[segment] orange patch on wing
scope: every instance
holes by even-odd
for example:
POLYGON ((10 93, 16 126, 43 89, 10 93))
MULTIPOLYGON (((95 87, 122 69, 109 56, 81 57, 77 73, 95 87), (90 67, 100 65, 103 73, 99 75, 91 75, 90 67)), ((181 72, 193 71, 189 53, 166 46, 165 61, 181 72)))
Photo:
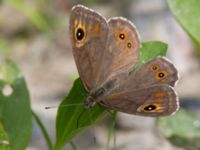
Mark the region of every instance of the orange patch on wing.
POLYGON ((94 26, 94 34, 97 35, 100 31, 100 27, 99 23, 96 23, 94 26))
POLYGON ((163 112, 164 111, 164 107, 162 105, 158 104, 156 104, 157 108, 155 111, 156 112, 163 112))
POLYGON ((165 97, 166 93, 161 91, 157 91, 156 93, 155 91, 155 96, 158 97, 165 97))
POLYGON ((74 21, 74 26, 75 28, 78 24, 78 20, 76 18, 74 21))
POLYGON ((159 102, 157 103, 162 102, 162 98, 154 98, 154 100, 156 103, 159 102))
POLYGON ((88 25, 87 30, 89 32, 91 32, 92 28, 92 22, 90 21, 88 25))

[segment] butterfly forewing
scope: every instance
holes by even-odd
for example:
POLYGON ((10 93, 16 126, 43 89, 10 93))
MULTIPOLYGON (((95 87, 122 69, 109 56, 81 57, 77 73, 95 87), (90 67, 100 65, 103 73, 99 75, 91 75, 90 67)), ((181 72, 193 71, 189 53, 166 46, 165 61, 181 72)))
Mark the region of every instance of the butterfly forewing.
POLYGON ((106 45, 108 34, 108 25, 105 19, 100 15, 92 10, 80 5, 76 5, 72 10, 70 18, 70 32, 72 45, 73 53, 78 70, 79 73, 82 81, 86 89, 89 91, 95 87, 96 82, 98 75, 100 72, 100 67, 102 62, 103 54, 106 49, 106 45))
POLYGON ((101 81, 99 82, 105 81, 111 77, 112 75, 112 78, 117 75, 120 74, 124 74, 125 76, 127 75, 130 68, 138 61, 139 57, 140 38, 135 27, 131 22, 124 18, 120 17, 117 17, 109 19, 108 23, 109 27, 109 32, 106 49, 103 60, 102 67, 101 65, 102 68, 99 81, 101 81))

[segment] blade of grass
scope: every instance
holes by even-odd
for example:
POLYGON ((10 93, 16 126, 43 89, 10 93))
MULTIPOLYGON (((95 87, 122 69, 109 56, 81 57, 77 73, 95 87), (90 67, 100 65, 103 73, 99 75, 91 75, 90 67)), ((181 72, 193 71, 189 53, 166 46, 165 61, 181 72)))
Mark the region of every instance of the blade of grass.
POLYGON ((74 142, 70 141, 70 144, 73 150, 77 150, 76 145, 75 146, 74 142))
POLYGON ((33 110, 32 113, 32 114, 37 123, 40 128, 47 143, 48 149, 51 150, 52 150, 53 146, 53 145, 51 141, 50 137, 46 129, 41 121, 37 115, 33 110))

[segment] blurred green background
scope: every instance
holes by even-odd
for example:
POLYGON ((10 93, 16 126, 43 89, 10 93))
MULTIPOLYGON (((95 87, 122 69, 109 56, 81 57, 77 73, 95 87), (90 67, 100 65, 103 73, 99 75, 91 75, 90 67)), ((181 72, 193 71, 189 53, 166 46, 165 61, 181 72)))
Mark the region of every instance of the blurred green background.
MULTIPOLYGON (((54 142, 55 140, 55 129, 56 109, 44 110, 46 106, 58 105, 63 98, 70 89, 74 81, 78 76, 77 70, 75 65, 69 40, 68 22, 71 8, 77 4, 82 4, 99 12, 107 18, 118 16, 123 16, 134 22, 141 35, 142 41, 155 40, 163 41, 168 44, 168 51, 167 56, 178 68, 181 78, 176 88, 181 100, 181 106, 184 110, 179 111, 176 115, 170 118, 161 118, 157 120, 154 118, 141 117, 118 113, 115 131, 117 149, 122 150, 132 150, 133 148, 139 150, 180 150, 184 149, 189 150, 200 150, 200 144, 200 64, 199 58, 200 46, 200 0, 153 0, 149 1, 145 0, 56 0, 0 0, 0 62, 5 57, 9 58, 19 66, 26 81, 29 90, 32 109, 37 113, 47 129, 54 142)), ((103 150, 107 140, 108 127, 111 120, 109 116, 93 127, 88 129, 75 138, 74 142, 78 149, 83 150, 103 150)), ((44 150, 48 148, 38 125, 33 120, 33 128, 32 135, 27 148, 31 150, 44 150)), ((68 144, 65 149, 73 149, 68 144)))

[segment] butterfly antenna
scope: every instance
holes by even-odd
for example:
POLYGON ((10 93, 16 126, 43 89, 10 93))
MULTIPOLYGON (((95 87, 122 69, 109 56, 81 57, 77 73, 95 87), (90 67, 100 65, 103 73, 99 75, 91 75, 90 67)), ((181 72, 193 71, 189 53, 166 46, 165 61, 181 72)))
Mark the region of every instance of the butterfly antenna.
POLYGON ((69 104, 63 105, 49 106, 45 107, 45 109, 49 109, 61 107, 65 107, 78 106, 85 104, 83 103, 79 103, 75 104, 69 104))

